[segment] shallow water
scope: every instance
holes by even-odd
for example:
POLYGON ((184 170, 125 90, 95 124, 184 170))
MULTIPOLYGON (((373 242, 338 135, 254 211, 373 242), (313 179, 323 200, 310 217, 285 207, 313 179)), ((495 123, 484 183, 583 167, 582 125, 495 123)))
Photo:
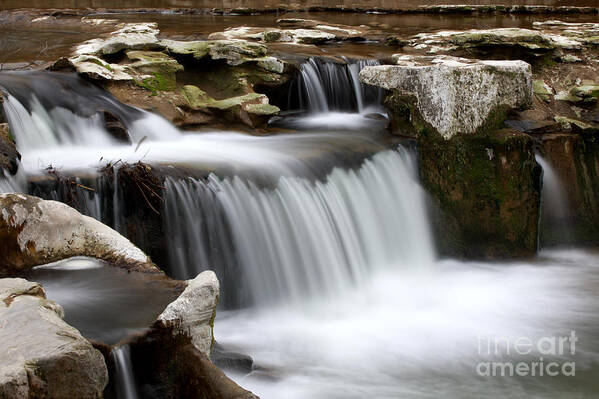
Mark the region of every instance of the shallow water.
POLYGON ((374 398, 515 398, 594 398, 599 390, 599 276, 599 254, 577 250, 543 252, 533 262, 494 263, 438 261, 428 270, 391 267, 373 274, 358 287, 341 297, 327 298, 327 292, 307 298, 303 304, 219 313, 215 326, 215 336, 219 343, 252 356, 258 369, 247 376, 231 375, 237 382, 264 398, 360 398, 366 396, 374 398), (479 376, 476 367, 485 361, 516 362, 537 362, 541 356, 545 364, 575 362, 575 376, 479 376), (520 337, 531 339, 534 345, 543 337, 569 336, 573 330, 578 338, 573 356, 565 343, 563 354, 544 354, 536 349, 526 356, 516 354, 513 344, 520 337), (486 349, 489 342, 493 343, 490 353, 486 349), (495 341, 499 349, 495 356, 495 341))
POLYGON ((148 328, 169 303, 176 298, 175 293, 161 282, 156 276, 139 273, 132 273, 91 258, 74 258, 35 268, 23 277, 29 280, 42 283, 48 298, 57 302, 64 308, 66 322, 78 329, 84 337, 109 344, 114 344, 132 333, 139 332, 148 328))

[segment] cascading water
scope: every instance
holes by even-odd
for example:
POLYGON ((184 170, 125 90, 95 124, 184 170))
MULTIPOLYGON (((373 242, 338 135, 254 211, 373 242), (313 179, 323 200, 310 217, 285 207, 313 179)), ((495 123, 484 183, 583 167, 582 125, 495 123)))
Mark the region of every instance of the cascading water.
POLYGON ((24 154, 29 151, 44 150, 60 147, 89 146, 104 147, 118 144, 117 138, 107 130, 105 115, 113 115, 122 123, 127 131, 120 140, 137 142, 147 136, 154 139, 162 139, 171 138, 179 134, 177 130, 160 117, 120 103, 106 92, 72 74, 41 72, 5 72, 0 74, 0 89, 5 93, 4 110, 19 151, 24 154))
POLYGON ((128 345, 123 345, 115 347, 111 350, 110 355, 115 368, 115 380, 114 382, 117 399, 138 399, 139 396, 133 373, 133 370, 131 360, 130 349, 128 345))
POLYGON ((540 155, 536 154, 535 158, 543 170, 543 175, 542 180, 543 184, 541 200, 540 237, 540 245, 552 245, 567 244, 571 242, 573 238, 572 217, 569 204, 565 190, 559 177, 549 162, 540 155))
POLYGON ((364 66, 379 65, 378 61, 369 59, 361 60, 346 60, 346 63, 337 63, 313 57, 300 65, 300 73, 295 83, 297 89, 290 92, 288 108, 298 107, 312 113, 337 112, 356 112, 361 113, 379 111, 375 108, 380 105, 382 97, 381 89, 363 85, 359 79, 358 73, 364 66))
MULTIPOLYGON (((576 251, 542 253, 538 260, 510 264, 450 261, 434 261, 434 252, 412 152, 403 147, 391 151, 377 140, 372 119, 363 116, 357 131, 314 132, 260 137, 223 133, 182 135, 162 119, 123 105, 104 93, 85 99, 85 82, 73 81, 70 87, 54 74, 29 81, 25 76, 0 74, 0 86, 14 98, 6 109, 23 158, 23 170, 40 175, 49 164, 68 175, 83 171, 86 179, 109 161, 135 162, 141 160, 168 172, 164 220, 173 274, 185 279, 206 268, 215 268, 221 280, 221 295, 228 308, 217 313, 215 336, 221 345, 252 356, 256 368, 247 376, 230 375, 263 398, 448 398, 513 397, 564 398, 563 391, 579 397, 594 397, 599 360, 597 322, 599 306, 593 284, 599 280, 597 255, 576 251), (479 336, 495 336, 516 339, 567 335, 574 329, 581 340, 575 357, 580 377, 540 379, 510 377, 484 378, 477 375, 479 336), (70 141, 82 127, 96 137, 109 133, 98 116, 103 110, 119 117, 134 141, 150 137, 138 146, 113 142, 100 146, 70 141), (42 149, 36 142, 47 138, 53 147, 42 149)), ((345 70, 347 79, 316 69, 313 75, 327 101, 313 107, 320 112, 345 107, 343 99, 326 91, 346 91, 350 110, 366 112, 371 102, 366 88, 361 106, 357 99, 356 68, 349 65, 345 70)), ((99 177, 94 184, 76 180, 94 190, 75 186, 84 203, 85 212, 110 223, 121 211, 122 191, 109 189, 116 181, 99 177)), ((119 346, 111 354, 117 375, 112 377, 119 398, 134 398, 144 392, 137 390, 128 347, 119 346)), ((345 112, 334 121, 355 127, 357 119, 345 112)), ((542 355, 536 351, 524 359, 507 356, 510 361, 537 359, 542 355)), ((570 360, 567 356, 545 356, 546 362, 570 360)), ((60 190, 54 193, 56 199, 66 200, 60 190)), ((550 186, 546 179, 544 198, 550 186)))
POLYGON ((401 146, 397 151, 389 150, 379 153, 356 170, 335 169, 322 181, 312 181, 299 177, 282 177, 274 188, 261 188, 251 181, 237 177, 221 179, 213 175, 207 180, 167 180, 166 221, 167 235, 172 238, 170 245, 171 265, 178 265, 175 275, 179 278, 188 278, 208 268, 216 268, 225 286, 224 293, 246 293, 249 301, 265 303, 287 298, 296 301, 323 293, 333 294, 342 292, 375 270, 390 267, 421 267, 433 261, 433 247, 428 229, 422 191, 416 181, 415 162, 409 151, 401 146), (231 275, 237 280, 237 286, 226 287, 231 275))

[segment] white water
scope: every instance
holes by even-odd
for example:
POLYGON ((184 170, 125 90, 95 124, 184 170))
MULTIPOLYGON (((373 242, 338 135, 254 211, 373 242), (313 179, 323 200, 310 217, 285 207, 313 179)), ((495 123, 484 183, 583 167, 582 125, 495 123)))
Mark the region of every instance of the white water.
POLYGON ((361 60, 351 61, 346 59, 347 64, 339 64, 329 61, 322 61, 317 58, 311 58, 300 65, 300 73, 297 82, 299 93, 299 107, 313 113, 325 113, 338 111, 364 113, 368 111, 379 110, 382 98, 381 90, 370 87, 366 88, 359 80, 359 71, 366 66, 380 64, 375 60, 361 60))
POLYGON ((123 346, 118 346, 112 349, 111 353, 111 357, 114 363, 115 369, 115 377, 116 397, 119 399, 135 399, 139 398, 133 374, 131 362, 130 349, 128 345, 121 345, 123 346))
MULTIPOLYGON (((180 278, 191 277, 206 268, 216 267, 209 255, 212 247, 222 248, 223 252, 236 255, 237 268, 243 275, 236 278, 247 283, 251 300, 264 304, 283 299, 299 302, 309 298, 338 294, 364 280, 370 273, 393 265, 407 270, 427 268, 435 258, 425 210, 423 193, 416 180, 415 160, 408 151, 401 147, 396 151, 390 150, 378 153, 355 171, 336 168, 322 182, 296 177, 281 177, 274 188, 261 188, 254 183, 237 177, 220 179, 212 175, 207 182, 192 179, 184 181, 167 180, 166 223, 171 249, 172 264, 178 265, 175 275, 180 278), (223 232, 205 224, 227 224, 230 236, 223 232)), ((222 276, 234 270, 218 270, 222 276)))
POLYGON ((301 303, 218 313, 215 325, 215 337, 220 344, 248 354, 254 358, 256 370, 247 376, 231 374, 238 383, 265 399, 408 398, 595 398, 598 386, 596 378, 599 368, 599 294, 599 255, 579 251, 543 252, 539 259, 531 263, 527 262, 489 264, 475 262, 441 261, 436 264, 433 271, 409 270, 400 265, 372 272, 355 288, 338 297, 311 296, 301 303), (537 342, 541 337, 567 336, 573 329, 579 338, 575 355, 544 355, 545 361, 576 361, 576 377, 479 377, 476 371, 477 363, 490 360, 519 362, 544 356, 535 351, 528 357, 502 351, 498 357, 479 352, 479 339, 506 338, 513 342, 521 336, 537 342))

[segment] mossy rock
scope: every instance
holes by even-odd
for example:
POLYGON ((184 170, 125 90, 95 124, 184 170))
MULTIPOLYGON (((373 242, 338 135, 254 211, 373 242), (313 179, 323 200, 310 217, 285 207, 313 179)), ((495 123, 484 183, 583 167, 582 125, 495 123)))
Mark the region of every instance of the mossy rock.
POLYGON ((540 202, 540 180, 541 170, 534 157, 533 141, 529 135, 497 131, 485 135, 467 136, 455 136, 448 141, 434 135, 422 136, 419 143, 419 164, 422 184, 433 198, 433 223, 440 254, 445 255, 473 258, 496 258, 530 256, 535 254, 537 247, 538 219, 540 202))

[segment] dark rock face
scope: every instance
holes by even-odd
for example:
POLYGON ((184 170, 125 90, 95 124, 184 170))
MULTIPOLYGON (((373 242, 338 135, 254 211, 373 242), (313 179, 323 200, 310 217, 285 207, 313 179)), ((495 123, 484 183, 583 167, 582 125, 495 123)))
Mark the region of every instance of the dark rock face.
POLYGON ((432 195, 433 209, 433 224, 440 254, 472 258, 502 258, 532 256, 536 253, 540 199, 540 184, 541 168, 535 161, 532 137, 522 134, 498 131, 487 135, 469 136, 456 136, 447 141, 433 136, 425 136, 420 140, 419 149, 420 172, 423 186, 432 195))
POLYGON ((0 123, 0 169, 6 169, 9 173, 14 174, 17 172, 18 166, 18 161, 21 157, 19 153, 17 152, 14 141, 10 134, 8 124, 6 123, 0 123))
POLYGON ((572 230, 567 238, 558 230, 552 229, 551 213, 548 216, 548 220, 541 224, 541 242, 545 245, 562 244, 570 242, 586 245, 596 245, 599 241, 599 137, 595 132, 576 134, 553 134, 540 137, 541 151, 561 182, 568 208, 569 225, 572 230))
POLYGON ((167 399, 185 398, 236 399, 253 399, 258 397, 252 393, 242 388, 230 379, 208 359, 206 355, 198 350, 192 343, 190 338, 166 329, 153 328, 148 334, 133 340, 130 344, 133 367, 136 373, 135 377, 143 397, 167 399))

